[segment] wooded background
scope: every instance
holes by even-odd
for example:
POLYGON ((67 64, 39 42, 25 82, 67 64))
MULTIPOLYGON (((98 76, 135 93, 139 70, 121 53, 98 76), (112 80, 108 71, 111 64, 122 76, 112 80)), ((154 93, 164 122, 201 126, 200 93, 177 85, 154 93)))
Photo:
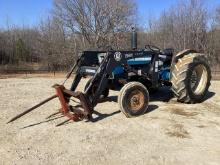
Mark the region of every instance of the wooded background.
POLYGON ((220 71, 220 6, 216 6, 215 10, 210 12, 202 0, 191 0, 179 1, 173 6, 161 13, 159 18, 152 17, 145 20, 146 27, 138 21, 137 6, 135 0, 54 0, 52 11, 48 14, 47 18, 42 19, 41 23, 35 27, 19 26, 15 26, 6 21, 6 28, 0 28, 0 71, 14 70, 42 70, 55 71, 60 70, 64 71, 71 67, 79 52, 88 49, 106 49, 110 48, 117 49, 131 49, 130 38, 131 27, 135 25, 138 30, 138 47, 140 48, 147 44, 154 44, 162 49, 167 48, 174 48, 176 52, 189 48, 204 52, 207 56, 213 71, 220 71))

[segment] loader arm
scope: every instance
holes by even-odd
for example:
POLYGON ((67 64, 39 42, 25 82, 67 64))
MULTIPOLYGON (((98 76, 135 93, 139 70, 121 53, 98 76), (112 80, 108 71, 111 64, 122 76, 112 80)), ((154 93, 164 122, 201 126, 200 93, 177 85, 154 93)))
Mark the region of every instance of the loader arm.
MULTIPOLYGON (((104 58, 101 63, 95 74, 91 80, 90 83, 85 91, 85 95, 88 99, 93 107, 96 106, 98 99, 107 86, 108 84, 108 80, 111 75, 113 71, 116 67, 123 67, 123 68, 126 73, 131 72, 140 76, 142 76, 146 79, 151 79, 152 83, 153 81, 155 86, 156 85, 158 84, 158 72, 156 64, 157 59, 159 54, 156 53, 151 51, 152 52, 142 51, 109 51, 104 58), (136 70, 128 65, 128 60, 136 58, 142 58, 146 57, 147 56, 151 57, 151 64, 149 65, 147 70, 143 70, 143 69, 136 70), (92 87, 95 82, 97 87, 97 88, 93 96, 91 93, 92 87)), ((75 90, 83 76, 80 72, 80 65, 79 65, 73 82, 71 87, 71 91, 75 91, 75 90)), ((82 60, 86 60, 87 59, 82 58, 82 60)))

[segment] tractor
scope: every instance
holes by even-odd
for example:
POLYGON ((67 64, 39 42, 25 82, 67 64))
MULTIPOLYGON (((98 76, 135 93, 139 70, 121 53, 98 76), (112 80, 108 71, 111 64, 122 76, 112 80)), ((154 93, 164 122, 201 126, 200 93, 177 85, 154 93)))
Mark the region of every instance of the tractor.
POLYGON ((76 88, 81 78, 88 75, 93 76, 86 84, 84 92, 88 97, 93 106, 97 105, 99 97, 107 97, 109 93, 109 89, 114 90, 120 90, 118 97, 118 103, 121 111, 128 117, 138 116, 145 113, 148 109, 149 97, 149 92, 155 92, 159 87, 166 86, 170 87, 179 102, 186 103, 197 103, 203 100, 210 86, 211 74, 210 68, 207 62, 205 55, 194 50, 189 49, 182 51, 175 55, 173 49, 169 48, 162 50, 155 46, 147 45, 142 49, 137 49, 137 34, 134 28, 132 34, 132 50, 126 51, 115 50, 101 51, 84 51, 80 56, 80 62, 75 79, 72 84, 71 91, 75 91, 76 88))
POLYGON ((98 50, 92 51, 88 50, 80 53, 78 60, 67 75, 67 80, 75 70, 75 76, 70 90, 68 90, 62 85, 53 85, 57 93, 53 96, 45 101, 10 120, 10 122, 18 118, 31 111, 37 107, 54 98, 59 97, 62 107, 60 112, 69 117, 69 119, 78 120, 87 119, 92 121, 92 113, 94 112, 94 108, 102 98, 108 97, 109 90, 120 90, 118 97, 118 102, 120 109, 125 115, 127 117, 132 117, 142 115, 148 110, 149 100, 149 93, 154 92, 159 88, 163 86, 169 86, 173 92, 178 101, 184 103, 198 103, 203 101, 210 85, 211 75, 210 68, 205 55, 194 50, 188 49, 175 54, 173 49, 169 48, 162 50, 155 46, 151 45, 147 45, 141 49, 137 49, 137 33, 133 27, 131 35, 131 50, 115 50, 111 49, 107 50, 98 50), (83 92, 77 92, 75 91, 82 78, 88 76, 92 77, 87 83, 83 92), (80 100, 80 104, 76 106, 73 106, 69 104, 71 96, 80 100))

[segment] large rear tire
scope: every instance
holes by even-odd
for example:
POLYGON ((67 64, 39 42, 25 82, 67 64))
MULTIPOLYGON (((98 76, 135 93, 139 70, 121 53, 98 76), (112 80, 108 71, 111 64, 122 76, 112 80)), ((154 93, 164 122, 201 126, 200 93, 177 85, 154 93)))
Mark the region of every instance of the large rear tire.
POLYGON ((147 88, 142 84, 138 82, 130 82, 123 86, 123 87, 120 91, 120 93, 118 97, 118 102, 120 109, 125 115, 125 116, 130 118, 131 117, 138 116, 143 114, 147 111, 149 102, 149 94, 147 88))
POLYGON ((195 53, 191 53, 189 54, 184 56, 177 61, 172 70, 171 83, 172 81, 172 88, 171 88, 177 98, 178 101, 186 103, 197 103, 203 101, 204 98, 207 92, 210 85, 211 75, 210 67, 209 66, 207 62, 207 60, 203 54, 195 53))

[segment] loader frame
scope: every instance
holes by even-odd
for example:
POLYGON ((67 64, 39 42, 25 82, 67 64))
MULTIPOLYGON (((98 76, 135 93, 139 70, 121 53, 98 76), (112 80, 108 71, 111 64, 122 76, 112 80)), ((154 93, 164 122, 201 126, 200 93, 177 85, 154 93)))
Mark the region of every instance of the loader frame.
MULTIPOLYGON (((123 67, 124 70, 127 75, 124 77, 128 77, 128 73, 132 73, 145 79, 148 80, 152 83, 153 87, 157 87, 159 85, 158 78, 158 59, 159 53, 152 51, 146 51, 142 50, 144 51, 107 51, 105 56, 100 65, 97 69, 88 87, 85 91, 85 95, 88 99, 91 105, 94 107, 97 103, 99 97, 102 93, 104 89, 108 86, 108 82, 110 78, 114 68, 119 67, 123 67), (147 56, 148 56, 152 59, 151 60, 150 64, 143 68, 136 69, 128 65, 127 62, 130 59, 139 58, 143 58, 147 56), (94 95, 92 96, 88 95, 91 93, 92 87, 92 86, 95 82, 97 86, 97 90, 96 90, 94 95)), ((79 58, 81 59, 78 63, 78 68, 70 90, 75 91, 81 79, 85 74, 82 70, 81 64, 85 63, 86 57, 91 53, 103 53, 103 51, 87 51, 79 58)))

